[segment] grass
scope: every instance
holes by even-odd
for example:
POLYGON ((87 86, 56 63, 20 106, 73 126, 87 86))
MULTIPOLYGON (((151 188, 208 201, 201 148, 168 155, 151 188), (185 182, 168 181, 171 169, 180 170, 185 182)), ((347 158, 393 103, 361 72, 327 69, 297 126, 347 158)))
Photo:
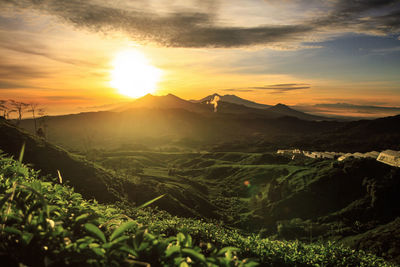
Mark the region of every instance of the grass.
MULTIPOLYGON (((30 266, 149 266, 224 266, 254 266, 258 264, 262 266, 393 266, 382 259, 367 253, 350 249, 334 243, 324 243, 307 244, 297 241, 280 241, 268 239, 255 235, 245 235, 238 230, 225 227, 221 222, 176 217, 165 212, 148 208, 139 209, 126 203, 117 203, 110 205, 99 204, 94 200, 86 200, 72 188, 59 183, 59 178, 44 177, 20 162, 1 154, 0 159, 0 230, 0 255, 4 264, 20 263, 30 266)), ((157 201, 162 202, 164 198, 157 201)))

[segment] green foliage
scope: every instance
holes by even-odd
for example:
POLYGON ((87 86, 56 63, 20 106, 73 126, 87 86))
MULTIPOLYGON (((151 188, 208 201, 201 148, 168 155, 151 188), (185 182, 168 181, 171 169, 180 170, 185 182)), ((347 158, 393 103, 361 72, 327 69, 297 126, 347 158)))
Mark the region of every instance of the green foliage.
POLYGON ((71 188, 57 183, 41 180, 37 172, 12 159, 0 156, 0 254, 8 256, 10 261, 31 266, 64 266, 68 265, 101 266, 133 266, 137 265, 166 266, 257 266, 259 261, 263 266, 392 266, 382 259, 362 251, 355 251, 333 243, 321 244, 306 244, 296 241, 288 242, 264 239, 254 235, 250 236, 243 235, 237 230, 225 228, 216 222, 174 217, 165 212, 160 212, 149 209, 127 208, 120 205, 102 205, 94 201, 85 200, 71 188))
POLYGON ((139 262, 159 266, 254 266, 254 261, 241 260, 232 256, 235 249, 228 249, 225 254, 216 249, 210 250, 206 256, 200 247, 194 244, 189 234, 178 233, 175 237, 167 238, 163 235, 153 235, 143 226, 129 217, 121 215, 121 210, 111 205, 101 205, 94 201, 86 201, 71 188, 59 184, 39 180, 38 173, 28 168, 20 162, 1 156, 0 161, 0 254, 7 255, 12 263, 20 263, 30 266, 63 266, 67 265, 110 266, 133 265, 139 262))

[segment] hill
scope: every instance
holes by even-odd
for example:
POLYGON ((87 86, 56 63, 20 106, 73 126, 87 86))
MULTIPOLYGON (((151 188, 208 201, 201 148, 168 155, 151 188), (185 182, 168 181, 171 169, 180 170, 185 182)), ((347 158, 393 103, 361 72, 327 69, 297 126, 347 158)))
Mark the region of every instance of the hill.
POLYGON ((95 198, 100 201, 105 202, 117 201, 117 197, 108 190, 109 186, 113 183, 114 178, 108 173, 100 168, 95 167, 92 163, 85 161, 84 159, 72 154, 61 148, 53 145, 41 139, 22 131, 4 120, 0 120, 0 149, 8 154, 17 158, 24 143, 25 145, 25 152, 24 157, 25 161, 31 164, 36 169, 41 170, 42 174, 46 175, 57 176, 59 170, 63 179, 76 188, 83 195, 88 198, 95 198))
POLYGON ((142 108, 151 109, 182 109, 193 112, 211 112, 213 108, 210 106, 200 105, 187 101, 176 96, 172 94, 170 94, 163 96, 154 96, 150 94, 146 95, 131 102, 132 103, 125 104, 117 108, 112 110, 116 112, 126 111, 132 109, 138 109, 142 108))
MULTIPOLYGON (((286 140, 294 140, 308 135, 319 134, 333 129, 341 125, 336 122, 327 122, 305 121, 283 115, 272 110, 256 109, 222 101, 218 102, 217 112, 213 111, 215 107, 206 103, 191 103, 170 95, 163 97, 148 96, 137 100, 131 105, 125 106, 126 110, 122 111, 109 111, 84 113, 59 116, 49 116, 45 118, 47 127, 45 131, 50 141, 70 149, 78 150, 88 150, 96 143, 96 147, 113 148, 132 143, 139 143, 152 148, 162 146, 166 143, 170 146, 188 146, 192 149, 198 149, 202 146, 208 146, 224 142, 235 142, 239 143, 243 140, 263 140, 279 144, 278 139, 282 137, 286 140), (138 105, 134 105, 138 101, 138 105)), ((34 134, 34 122, 31 118, 23 121, 19 124, 34 134)))
MULTIPOLYGON (((349 122, 301 120, 293 117, 282 117, 270 111, 261 110, 224 102, 219 102, 218 112, 209 112, 205 113, 191 112, 184 109, 139 108, 127 110, 122 112, 95 112, 58 116, 50 116, 45 118, 47 127, 46 132, 48 140, 71 150, 80 151, 86 151, 95 148, 113 149, 128 145, 137 144, 146 149, 200 150, 229 151, 273 151, 277 149, 292 148, 298 148, 308 150, 322 150, 344 152, 362 152, 389 149, 399 150, 398 138, 400 138, 400 116, 389 117, 380 119, 349 122)), ((22 120, 20 126, 34 134, 34 123, 32 119, 22 120)))
POLYGON ((397 141, 400 137, 400 115, 387 117, 371 120, 362 120, 342 123, 339 127, 332 131, 328 131, 323 135, 318 135, 308 138, 303 139, 299 144, 307 146, 312 149, 317 148, 323 150, 332 150, 346 152, 366 152, 376 150, 383 150, 387 149, 400 150, 400 143, 397 141))
POLYGON ((104 196, 116 196, 127 203, 142 203, 161 195, 167 195, 156 205, 161 209, 183 217, 217 219, 219 223, 249 233, 281 239, 298 239, 309 242, 317 239, 338 241, 356 248, 362 248, 392 260, 399 261, 398 244, 397 218, 400 214, 399 208, 393 203, 399 203, 400 183, 400 170, 377 162, 365 159, 340 162, 326 160, 300 159, 294 160, 268 152, 258 153, 230 152, 181 152, 135 151, 126 148, 115 150, 103 150, 99 149, 88 151, 85 158, 95 163, 90 163, 82 159, 75 160, 61 157, 45 150, 40 150, 40 145, 52 151, 52 146, 46 142, 25 134, 4 121, 1 132, 3 141, 0 148, 18 154, 20 142, 11 141, 15 135, 17 140, 27 140, 27 152, 33 149, 38 151, 27 156, 37 168, 46 164, 42 169, 60 169, 64 177, 76 185, 76 190, 95 197, 105 189, 115 194, 102 192, 104 196), (87 178, 77 175, 80 179, 73 180, 71 176, 82 168, 87 178), (101 177, 108 177, 99 186, 92 186, 91 181, 100 181, 101 177), (62 169, 64 160, 71 163, 67 166, 72 172, 67 175, 67 169, 62 169), (87 175, 89 170, 99 177, 87 175), (54 160, 46 158, 50 155, 54 160))
MULTIPOLYGON (((36 169, 47 175, 57 176, 59 170, 64 181, 70 183, 79 192, 87 198, 94 198, 99 201, 103 202, 126 201, 133 203, 143 203, 162 194, 161 192, 169 194, 159 206, 175 215, 191 216, 215 218, 220 218, 215 212, 218 208, 207 200, 203 191, 192 188, 187 185, 183 186, 178 179, 171 177, 155 177, 152 175, 142 175, 140 178, 140 184, 132 175, 128 176, 126 174, 116 173, 105 169, 100 166, 88 161, 83 157, 72 154, 61 148, 53 145, 46 141, 24 132, 4 120, 0 120, 0 149, 10 155, 18 158, 22 145, 25 144, 25 150, 24 161, 30 163, 36 169), (192 207, 192 203, 197 203, 200 208, 197 210, 192 207), (160 184, 168 185, 160 189, 160 184), (190 193, 188 197, 185 193, 190 193)), ((195 185, 195 181, 188 184, 195 185)), ((133 166, 126 165, 128 168, 133 166)), ((130 174, 134 173, 134 169, 130 174)))
POLYGON ((319 121, 326 120, 332 120, 328 118, 320 116, 313 115, 303 112, 298 111, 283 104, 278 104, 276 105, 268 108, 267 110, 272 111, 276 113, 297 118, 303 120, 319 121))
POLYGON ((356 251, 331 243, 323 244, 306 244, 299 242, 286 242, 264 239, 254 236, 244 236, 237 231, 224 228, 214 224, 192 219, 183 219, 163 213, 141 210, 131 206, 104 205, 85 200, 70 188, 51 181, 46 181, 21 163, 0 155, 0 199, 5 205, 0 206, 0 220, 2 227, 0 234, 0 258, 3 264, 9 266, 136 266, 248 266, 294 266, 310 266, 314 265, 341 266, 357 265, 364 266, 393 266, 389 262, 363 251, 356 251))

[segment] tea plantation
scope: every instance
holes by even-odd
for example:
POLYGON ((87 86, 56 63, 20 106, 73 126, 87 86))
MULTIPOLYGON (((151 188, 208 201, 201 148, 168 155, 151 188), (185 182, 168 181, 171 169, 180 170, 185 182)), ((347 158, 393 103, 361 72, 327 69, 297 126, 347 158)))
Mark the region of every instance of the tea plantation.
POLYGON ((18 161, 4 155, 0 157, 0 263, 5 266, 17 266, 22 264, 28 266, 394 266, 382 259, 362 251, 357 251, 332 243, 314 243, 308 244, 297 241, 281 241, 262 238, 256 235, 246 235, 235 229, 227 228, 219 222, 175 217, 166 212, 148 208, 146 204, 136 208, 128 203, 118 202, 111 205, 100 204, 95 200, 86 200, 72 188, 64 184, 61 175, 55 178, 44 176, 22 163, 23 151, 18 161))

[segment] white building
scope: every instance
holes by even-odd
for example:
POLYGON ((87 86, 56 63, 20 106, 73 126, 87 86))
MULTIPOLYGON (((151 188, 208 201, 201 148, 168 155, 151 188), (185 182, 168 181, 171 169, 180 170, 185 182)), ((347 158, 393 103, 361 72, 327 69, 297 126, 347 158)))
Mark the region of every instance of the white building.
POLYGON ((290 155, 295 154, 300 154, 302 153, 300 149, 296 149, 290 150, 292 149, 280 150, 280 149, 275 153, 280 154, 290 155))
POLYGON ((397 167, 400 167, 400 151, 389 150, 385 150, 380 153, 377 159, 377 161, 379 161, 386 164, 397 167))
POLYGON ((354 154, 350 153, 347 153, 343 155, 338 158, 338 161, 342 161, 352 156, 354 154))
POLYGON ((377 159, 380 153, 376 151, 370 151, 372 152, 368 152, 364 154, 366 157, 370 158, 377 159))

